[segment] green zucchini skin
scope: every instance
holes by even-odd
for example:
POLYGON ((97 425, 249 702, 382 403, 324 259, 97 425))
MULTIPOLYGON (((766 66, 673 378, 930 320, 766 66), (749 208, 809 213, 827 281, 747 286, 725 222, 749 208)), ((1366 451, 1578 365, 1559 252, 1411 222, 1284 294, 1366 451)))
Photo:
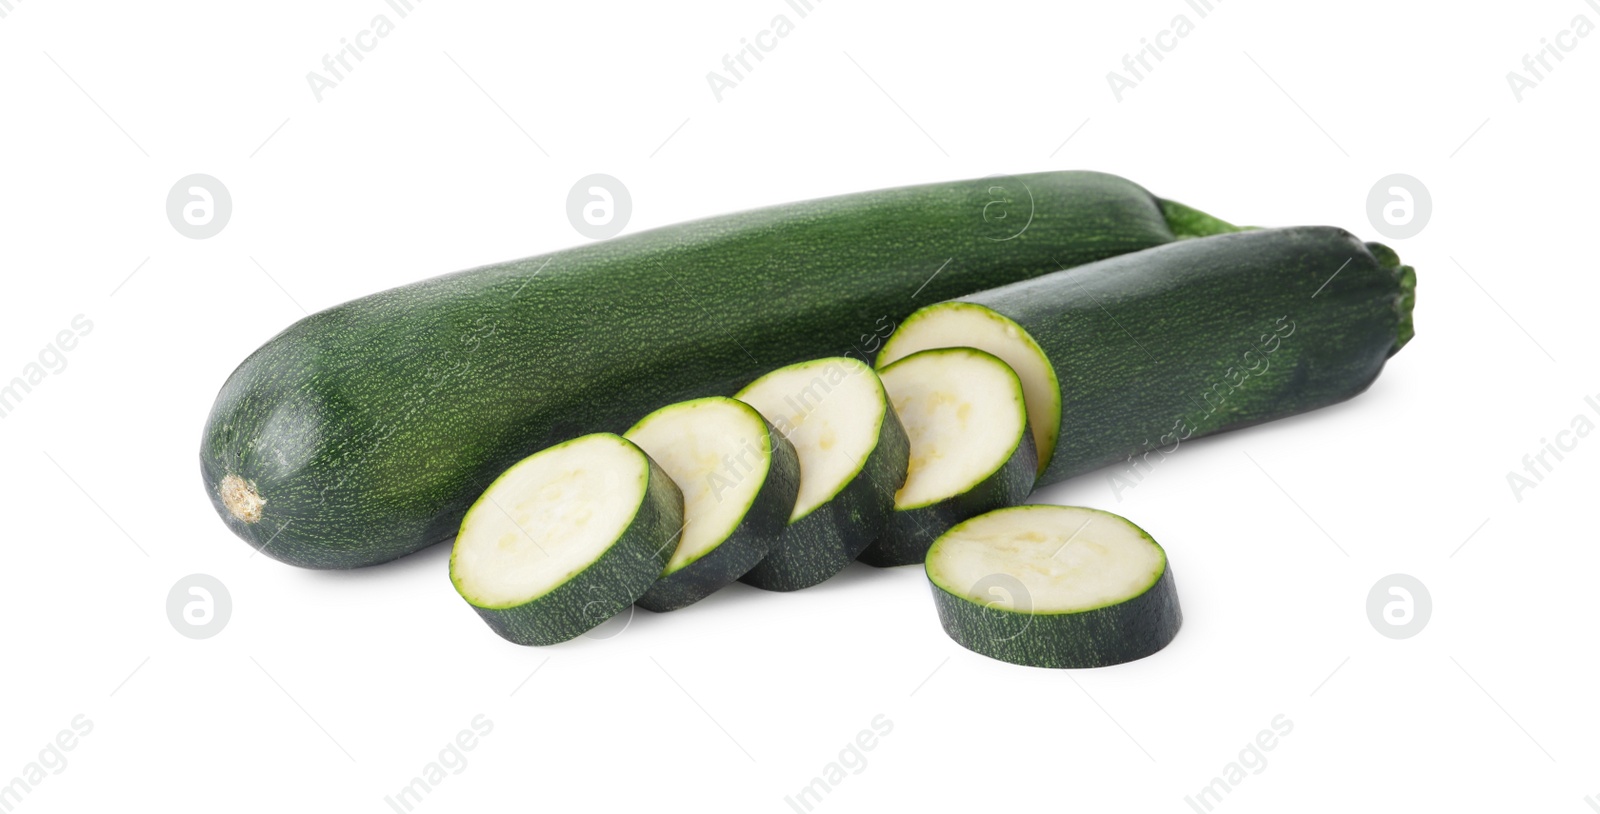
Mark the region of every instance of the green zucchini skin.
POLYGON ((739 580, 763 590, 792 591, 814 586, 846 569, 872 541, 882 534, 894 512, 894 496, 905 480, 910 456, 910 441, 902 424, 885 396, 885 409, 876 445, 866 458, 859 473, 830 500, 789 524, 779 545, 739 580))
MULTIPOLYGON (((1032 434, 1024 423, 1018 444, 998 467, 977 484, 963 493, 923 506, 894 510, 883 532, 857 557, 861 562, 877 567, 891 567, 923 563, 930 545, 948 529, 965 520, 996 509, 1017 505, 1025 501, 1034 488, 1038 461, 1032 434)), ((990 358, 1003 367, 1005 363, 980 350, 964 349, 968 352, 990 358)), ((884 367, 880 373, 919 355, 913 354, 884 367)), ((932 350, 919 353, 942 353, 946 350, 932 350)))
POLYGON ((200 453, 202 482, 219 515, 233 532, 274 559, 309 568, 349 568, 381 563, 450 538, 470 504, 501 471, 536 449, 592 431, 621 432, 641 415, 670 402, 733 391, 767 370, 804 359, 847 353, 870 358, 888 331, 921 303, 935 302, 1175 240, 1158 199, 1130 181, 1099 173, 1057 172, 891 189, 779 206, 657 229, 537 257, 445 275, 348 302, 302 319, 252 353, 223 384, 204 428, 200 453))
POLYGON ((1018 665, 1051 668, 1088 668, 1114 665, 1144 658, 1164 648, 1176 635, 1182 624, 1182 615, 1169 562, 1156 582, 1145 593, 1124 602, 1078 613, 1026 614, 975 603, 955 595, 929 580, 942 629, 958 644, 981 655, 1018 665))
POLYGON ((1245 231, 1177 242, 960 298, 987 307, 1019 324, 1038 344, 1055 368, 1062 400, 1060 434, 1054 455, 1037 482, 1040 487, 1132 457, 1170 453, 1189 439, 1237 429, 1331 405, 1361 393, 1376 379, 1387 358, 1410 339, 1415 272, 1385 246, 1364 243, 1343 229, 1315 226, 1245 231))
POLYGON ((546 594, 522 605, 500 609, 471 606, 495 633, 515 644, 545 646, 569 640, 591 630, 629 607, 655 583, 674 551, 683 523, 683 499, 680 489, 660 467, 641 452, 649 464, 649 481, 636 514, 623 535, 589 566, 546 594))
POLYGON ((781 544, 799 491, 800 465, 794 446, 770 423, 762 419, 766 428, 770 454, 769 468, 762 486, 738 527, 720 544, 702 557, 672 573, 658 578, 637 601, 638 606, 656 612, 668 612, 693 604, 734 582, 759 563, 781 544))

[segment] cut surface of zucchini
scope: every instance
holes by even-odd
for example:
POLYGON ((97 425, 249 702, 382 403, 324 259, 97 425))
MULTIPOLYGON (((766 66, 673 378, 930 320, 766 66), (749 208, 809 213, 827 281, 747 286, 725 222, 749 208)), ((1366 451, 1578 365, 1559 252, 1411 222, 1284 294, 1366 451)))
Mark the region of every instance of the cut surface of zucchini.
POLYGON ((879 371, 908 356, 928 349, 958 347, 976 348, 997 357, 1010 367, 1020 382, 1037 460, 1036 471, 1042 473, 1053 454, 1061 426, 1061 402, 1059 385, 1054 368, 1044 352, 1032 337, 1012 320, 981 305, 956 301, 943 303, 920 310, 901 324, 886 342, 877 360, 879 371))
POLYGON ((761 560, 777 545, 788 523, 800 483, 799 463, 793 447, 752 406, 731 398, 709 397, 669 405, 647 415, 624 435, 639 446, 673 479, 683 493, 685 522, 681 539, 658 580, 638 601, 639 606, 660 612, 684 607, 733 582, 761 560))
POLYGON ((893 509, 894 494, 904 484, 910 445, 878 376, 864 363, 848 357, 831 357, 791 365, 769 373, 748 385, 735 397, 752 405, 793 445, 799 460, 801 477, 798 496, 781 543, 740 580, 768 590, 794 590, 816 584, 845 569, 884 528, 893 509))
POLYGON ((1144 531, 1120 516, 1087 508, 1033 505, 1002 509, 970 519, 949 530, 930 547, 925 565, 942 625, 956 643, 981 654, 1012 663, 1044 667, 1092 667, 1123 663, 1150 655, 1170 643, 1181 625, 1181 613, 1165 551, 1144 531))
POLYGON ((884 533, 861 554, 862 561, 879 567, 922 563, 931 542, 956 523, 994 509, 1021 503, 1031 491, 1036 473, 1036 457, 1029 432, 1021 382, 1005 361, 973 348, 940 348, 916 352, 879 370, 895 412, 906 429, 912 450, 906 480, 895 496, 895 511, 884 533))
POLYGON ((551 644, 578 636, 626 608, 653 584, 675 548, 683 516, 682 494, 665 472, 634 444, 615 434, 599 433, 574 439, 543 450, 514 465, 493 482, 465 516, 451 555, 451 579, 459 593, 499 635, 521 644, 551 644))

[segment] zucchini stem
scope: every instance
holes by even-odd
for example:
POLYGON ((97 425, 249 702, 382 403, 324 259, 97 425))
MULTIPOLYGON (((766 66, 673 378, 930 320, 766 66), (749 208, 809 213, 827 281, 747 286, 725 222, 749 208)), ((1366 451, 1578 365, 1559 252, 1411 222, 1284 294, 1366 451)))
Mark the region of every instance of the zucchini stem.
POLYGON ((1413 267, 1402 263, 1398 255, 1392 248, 1380 243, 1369 242, 1365 245, 1379 261, 1382 267, 1394 273, 1399 284, 1399 293, 1394 302, 1397 319, 1396 341, 1391 348, 1388 355, 1393 357, 1415 334, 1413 319, 1415 300, 1416 274, 1413 267))
POLYGON ((1391 357, 1415 336, 1413 317, 1415 298, 1416 276, 1413 266, 1401 265, 1398 270, 1401 293, 1395 303, 1398 319, 1397 338, 1389 353, 1391 357))
POLYGON ((1178 202, 1157 198, 1158 203, 1170 229, 1178 239, 1196 238, 1249 230, 1256 227, 1240 227, 1178 202))

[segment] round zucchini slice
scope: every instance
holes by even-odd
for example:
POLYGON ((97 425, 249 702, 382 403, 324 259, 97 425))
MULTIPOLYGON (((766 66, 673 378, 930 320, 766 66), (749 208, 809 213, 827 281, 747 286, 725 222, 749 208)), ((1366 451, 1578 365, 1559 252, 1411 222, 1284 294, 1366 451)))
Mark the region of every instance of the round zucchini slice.
POLYGON ((651 413, 624 434, 640 447, 670 476, 683 493, 685 523, 678 545, 657 581, 636 601, 641 607, 662 613, 690 605, 731 583, 755 566, 779 543, 792 512, 800 484, 800 466, 794 447, 753 407, 731 398, 709 397, 671 404, 651 413))
POLYGON ((671 478, 635 444, 616 434, 596 433, 555 445, 520 461, 495 480, 466 514, 452 550, 450 569, 455 588, 499 636, 522 645, 549 645, 577 637, 627 608, 653 585, 675 550, 683 523, 683 497, 671 478))
POLYGON ((756 408, 792 443, 799 458, 801 477, 798 496, 781 543, 740 580, 766 590, 787 591, 813 586, 844 570, 885 528, 894 506, 894 495, 906 479, 910 443, 878 376, 865 363, 848 357, 832 357, 794 364, 761 376, 735 396, 756 408))
POLYGON ((925 563, 939 617, 947 634, 964 648, 1002 661, 1034 667, 1073 668, 1106 666, 1140 659, 1159 651, 1173 639, 1183 622, 1166 553, 1146 532, 1120 516, 1093 509, 1044 505, 1028 505, 997 510, 960 523, 933 542, 925 563))
POLYGON ((1028 496, 1035 482, 1037 457, 1027 421, 1023 387, 1016 373, 1002 360, 982 350, 964 347, 925 350, 903 358, 878 371, 895 411, 907 431, 911 449, 907 478, 895 497, 895 510, 883 534, 859 556, 864 563, 884 567, 922 563, 932 542, 956 523, 994 509, 1021 504, 1028 496))

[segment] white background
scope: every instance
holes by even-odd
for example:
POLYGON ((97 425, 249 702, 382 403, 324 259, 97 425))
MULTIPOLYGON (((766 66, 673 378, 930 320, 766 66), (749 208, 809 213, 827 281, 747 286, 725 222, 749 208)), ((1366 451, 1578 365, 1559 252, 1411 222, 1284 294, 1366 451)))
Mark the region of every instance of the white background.
POLYGON ((95 727, 17 811, 392 810, 385 803, 481 713, 495 728, 417 809, 778 811, 880 713, 894 728, 816 810, 1179 811, 1279 713, 1295 728, 1217 808, 1224 811, 1585 810, 1584 795, 1600 795, 1594 685, 1594 497, 1600 440, 1585 440, 1518 502, 1505 476, 1573 420, 1600 386, 1593 368, 1596 90, 1600 36, 1590 35, 1518 102, 1504 76, 1581 14, 1600 22, 1584 0, 1538 0, 1481 13, 1439 3, 1292 4, 1228 0, 1202 20, 1183 2, 922 5, 828 0, 802 21, 782 1, 638 4, 423 2, 319 103, 304 76, 387 7, 379 0, 262 3, 17 1, 0 23, 1 380, 17 374, 79 313, 95 328, 0 425, 6 547, 0 566, 0 784, 10 780, 78 713, 95 727), (1119 500, 1102 472, 1044 490, 1034 498, 1123 512, 1168 547, 1187 622, 1169 649, 1137 664, 1075 672, 1013 668, 958 649, 939 629, 921 570, 853 568, 819 588, 781 596, 737 585, 689 610, 637 617, 615 636, 529 650, 500 641, 451 590, 443 546, 389 565, 346 573, 304 571, 255 555, 214 517, 196 469, 200 430, 217 388, 246 353, 306 312, 429 275, 584 242, 565 217, 568 187, 593 171, 622 178, 635 202, 628 231, 764 204, 925 181, 1070 168, 1106 169, 1241 224, 1337 223, 1375 240, 1365 198, 1380 176, 1407 172, 1432 190, 1433 218, 1416 238, 1389 241, 1418 271, 1417 335, 1366 395, 1332 409, 1189 446, 1119 500), (168 588, 188 573, 213 574, 232 592, 233 618, 220 636, 199 642, 177 635, 164 612, 168 588), (167 221, 163 202, 176 179, 200 171, 223 180, 235 202, 231 222, 213 239, 185 239, 167 221), (1381 638, 1365 615, 1367 590, 1396 571, 1418 577, 1432 593, 1434 616, 1415 639, 1381 638), (718 103, 704 76, 781 12, 796 29, 718 103), (1105 76, 1182 12, 1197 26, 1119 103, 1105 76))

